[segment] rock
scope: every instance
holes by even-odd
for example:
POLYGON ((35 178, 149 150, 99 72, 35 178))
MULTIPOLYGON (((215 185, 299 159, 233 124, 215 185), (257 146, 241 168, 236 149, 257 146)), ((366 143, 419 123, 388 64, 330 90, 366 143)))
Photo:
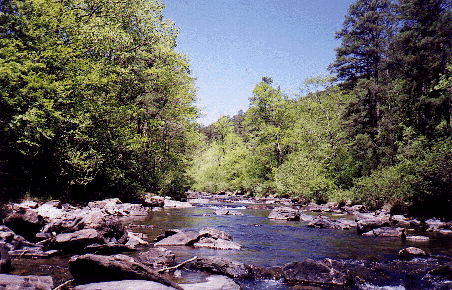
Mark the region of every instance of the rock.
POLYGON ((414 247, 409 247, 399 251, 398 256, 398 257, 402 259, 411 258, 417 256, 421 256, 425 257, 429 255, 424 251, 421 249, 414 247))
POLYGON ((191 231, 183 232, 182 231, 175 234, 165 238, 154 244, 154 246, 185 246, 192 245, 196 242, 198 241, 199 234, 191 231))
POLYGON ((85 253, 91 253, 101 255, 109 255, 127 252, 131 252, 135 251, 135 248, 131 247, 130 246, 116 243, 108 243, 106 244, 92 244, 85 247, 84 250, 85 253))
POLYGON ((56 200, 54 200, 45 203, 39 206, 36 210, 36 212, 49 222, 55 219, 62 218, 67 212, 67 210, 62 209, 62 205, 60 201, 56 200))
POLYGON ((157 248, 152 248, 145 252, 143 252, 139 253, 138 258, 137 256, 138 261, 146 265, 147 266, 154 268, 161 268, 165 267, 172 266, 175 264, 175 254, 169 250, 159 247, 157 248))
POLYGON ((256 280, 265 280, 263 279, 270 280, 280 280, 284 278, 284 276, 283 267, 278 266, 268 267, 259 267, 261 266, 250 265, 249 267, 252 274, 252 277, 256 280))
POLYGON ((312 221, 307 225, 310 227, 320 228, 337 229, 349 229, 352 227, 356 227, 356 222, 344 218, 338 219, 331 219, 325 216, 317 216, 312 219, 312 221))
POLYGON ((83 252, 86 247, 92 244, 103 244, 104 242, 98 232, 94 229, 86 229, 78 231, 71 233, 66 233, 60 234, 55 237, 54 244, 55 248, 59 249, 66 252, 74 253, 78 253, 83 252))
POLYGON ((122 281, 113 281, 107 282, 93 283, 82 285, 76 286, 73 290, 114 290, 122 289, 145 290, 172 290, 176 289, 176 288, 152 281, 140 280, 124 280, 122 281))
POLYGON ((236 278, 245 279, 251 277, 250 269, 244 264, 224 257, 215 256, 206 257, 198 258, 192 265, 194 268, 216 274, 225 275, 232 278, 236 278))
POLYGON ((390 218, 390 220, 393 225, 397 225, 399 227, 403 227, 407 228, 411 227, 411 220, 402 215, 392 215, 390 218))
POLYGON ((216 209, 214 213, 216 215, 228 215, 239 216, 244 214, 238 211, 224 208, 219 208, 221 209, 216 209))
POLYGON ((295 284, 303 283, 307 283, 331 285, 344 286, 350 284, 351 280, 348 273, 346 271, 344 265, 340 262, 329 259, 325 259, 322 261, 316 261, 311 259, 307 259, 303 261, 287 264, 283 267, 284 277, 287 282, 295 284))
POLYGON ((143 206, 148 207, 164 207, 164 202, 165 198, 163 197, 158 196, 154 196, 147 194, 146 195, 143 202, 142 201, 143 206))
POLYGON ((239 250, 241 249, 241 245, 235 242, 229 240, 219 239, 210 238, 206 237, 202 237, 199 241, 193 244, 196 247, 200 247, 216 249, 221 250, 239 250))
POLYGON ((14 211, 7 216, 4 221, 4 224, 8 227, 13 231, 22 236, 26 239, 30 241, 34 240, 36 235, 41 229, 44 225, 44 220, 42 216, 41 216, 33 210, 29 208, 20 208, 16 211, 14 211))
POLYGON ((0 285, 1 289, 14 290, 51 290, 53 287, 53 280, 51 276, 24 276, 14 275, 0 274, 0 285))
POLYGON ((200 238, 201 237, 210 237, 216 239, 220 239, 227 240, 231 241, 232 239, 231 235, 223 231, 218 230, 213 228, 204 228, 199 231, 200 238))
POLYGON ((390 224, 389 217, 383 216, 384 217, 378 216, 376 216, 376 217, 368 219, 359 220, 357 223, 357 230, 358 234, 362 234, 370 231, 377 228, 386 227, 390 227, 390 224))
POLYGON ((296 221, 300 220, 300 215, 298 211, 298 210, 288 207, 278 207, 273 209, 270 213, 268 217, 270 219, 283 220, 292 221, 296 221))
POLYGON ((29 242, 19 235, 17 235, 10 229, 6 226, 2 225, 0 225, 0 242, 4 243, 8 248, 10 250, 18 249, 23 247, 26 246, 32 246, 33 244, 29 242))
POLYGON ((148 242, 142 239, 140 234, 129 232, 127 232, 128 237, 127 240, 126 245, 131 248, 134 249, 135 249, 140 246, 148 246, 149 244, 148 242))
POLYGON ((74 256, 69 261, 69 270, 77 284, 83 284, 97 282, 121 280, 148 280, 157 282, 178 289, 182 289, 180 286, 159 274, 143 264, 135 262, 133 258, 121 254, 110 256, 105 256, 89 254, 81 256, 74 256))
POLYGON ((241 289, 239 285, 237 284, 231 279, 227 277, 218 275, 214 275, 206 278, 207 282, 202 283, 186 284, 181 284, 180 286, 185 290, 239 290, 241 289))
POLYGON ((8 252, 8 249, 4 243, 0 243, 0 273, 8 273, 11 268, 11 260, 10 256, 8 252))
POLYGON ((188 202, 182 202, 169 199, 165 199, 164 202, 164 208, 191 208, 192 206, 193 205, 188 202))
POLYGON ((311 222, 315 220, 316 218, 316 216, 307 214, 302 212, 299 212, 299 216, 301 221, 311 222))
POLYGON ((427 231, 430 231, 438 229, 443 228, 446 226, 446 223, 441 221, 441 220, 434 218, 430 218, 432 219, 425 220, 425 224, 427 228, 427 231))
POLYGON ((377 228, 370 231, 362 234, 364 236, 371 236, 390 237, 398 237, 402 235, 402 228, 395 228, 387 227, 383 227, 381 228, 377 228))
POLYGON ((344 211, 351 215, 360 215, 358 214, 367 212, 367 207, 364 205, 355 205, 351 206, 346 206, 342 207, 343 211, 344 211))

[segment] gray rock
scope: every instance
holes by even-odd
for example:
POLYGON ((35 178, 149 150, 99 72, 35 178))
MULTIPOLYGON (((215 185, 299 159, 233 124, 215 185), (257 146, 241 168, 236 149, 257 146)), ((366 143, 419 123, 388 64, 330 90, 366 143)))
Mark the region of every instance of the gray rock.
POLYGON ((157 248, 152 248, 145 252, 143 252, 139 253, 138 258, 137 256, 138 261, 146 265, 147 266, 154 268, 161 268, 165 267, 172 266, 175 264, 175 254, 169 250, 159 247, 157 248))
POLYGON ((93 283, 82 285, 76 286, 73 290, 114 290, 122 289, 145 290, 172 290, 176 289, 176 288, 159 283, 151 281, 141 280, 125 280, 121 281, 113 281, 107 282, 93 283))
POLYGON ((164 208, 189 208, 194 206, 188 202, 182 202, 169 199, 165 199, 164 202, 164 208))
POLYGON ((84 284, 88 283, 121 280, 148 280, 156 282, 179 289, 183 289, 177 284, 164 277, 145 265, 137 262, 133 258, 121 254, 109 256, 87 254, 82 256, 74 256, 69 261, 69 270, 77 284, 84 284))
POLYGON ((268 217, 270 219, 283 220, 292 221, 296 221, 300 220, 300 215, 298 211, 298 210, 288 207, 278 207, 273 209, 270 213, 268 217))
POLYGON ((128 232, 127 233, 127 240, 126 245, 131 248, 136 249, 141 246, 148 246, 149 244, 147 241, 143 240, 144 236, 143 234, 128 232))
POLYGON ((308 225, 310 227, 320 228, 337 229, 349 229, 353 227, 356 227, 356 222, 344 218, 338 219, 331 219, 325 216, 315 216, 312 220, 308 225))
POLYGON ((22 276, 16 275, 0 274, 0 285, 1 289, 14 290, 51 290, 53 287, 53 280, 51 276, 22 276))
POLYGON ((135 248, 130 247, 130 246, 117 243, 108 243, 106 244, 91 244, 85 247, 84 250, 85 253, 89 253, 103 255, 109 255, 127 252, 131 252, 135 251, 135 248))
POLYGON ((377 228, 370 231, 362 234, 364 236, 370 236, 389 237, 398 237, 402 235, 402 228, 395 228, 387 227, 383 227, 381 228, 377 228))
POLYGON ((424 251, 421 249, 414 247, 409 247, 399 251, 398 256, 398 257, 403 259, 405 258, 409 258, 422 256, 424 257, 429 255, 424 251))
POLYGON ((203 237, 197 242, 193 244, 196 247, 200 247, 216 249, 221 250, 239 250, 241 249, 241 245, 235 242, 228 240, 221 239, 217 239, 205 237, 203 237))
POLYGON ((180 286, 185 290, 239 290, 241 289, 239 285, 237 284, 231 279, 227 277, 218 275, 214 275, 206 278, 207 282, 202 283, 186 284, 181 284, 180 286))
POLYGON ((44 225, 44 220, 42 216, 41 216, 33 210, 29 208, 19 208, 18 210, 14 211, 7 216, 4 221, 4 224, 16 233, 22 236, 27 240, 32 241, 35 239, 36 235, 41 229, 44 225))
POLYGON ((213 228, 204 228, 199 231, 199 235, 202 237, 210 237, 215 239, 232 240, 232 239, 231 235, 223 231, 218 230, 213 228))
POLYGON ((344 286, 352 282, 345 268, 343 263, 329 259, 325 259, 322 261, 307 259, 303 261, 287 264, 283 267, 284 277, 286 281, 296 284, 301 283, 309 283, 327 285, 331 285, 344 286))
POLYGON ((83 252, 84 248, 92 244, 103 244, 104 242, 99 233, 94 229, 89 228, 89 229, 80 230, 75 232, 70 233, 66 233, 60 234, 56 236, 54 242, 54 246, 58 249, 68 252, 83 252))
POLYGON ((199 258, 192 264, 194 268, 216 274, 225 275, 232 278, 236 278, 245 279, 251 277, 250 268, 245 265, 245 264, 238 262, 232 260, 224 257, 214 256, 206 257, 199 258))
POLYGON ((165 238, 154 244, 154 246, 178 246, 193 245, 198 240, 199 234, 191 231, 183 232, 182 231, 175 234, 165 238))
POLYGON ((390 225, 389 216, 374 216, 376 217, 360 220, 357 223, 357 230, 358 234, 362 234, 370 231, 377 228, 386 227, 390 227, 390 225))

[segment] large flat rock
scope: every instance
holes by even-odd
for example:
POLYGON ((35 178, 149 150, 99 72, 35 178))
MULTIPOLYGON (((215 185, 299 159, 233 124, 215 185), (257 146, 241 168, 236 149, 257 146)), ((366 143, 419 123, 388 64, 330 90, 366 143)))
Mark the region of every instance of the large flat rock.
POLYGON ((118 289, 129 290, 175 290, 176 288, 152 281, 140 280, 125 280, 121 281, 115 281, 96 283, 92 283, 78 286, 73 289, 75 290, 120 290, 118 289))

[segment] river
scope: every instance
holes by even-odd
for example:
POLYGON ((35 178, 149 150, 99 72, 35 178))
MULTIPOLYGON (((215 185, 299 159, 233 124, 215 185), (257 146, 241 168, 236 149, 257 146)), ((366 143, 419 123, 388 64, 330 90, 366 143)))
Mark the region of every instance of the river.
MULTIPOLYGON (((195 256, 223 256, 247 264, 262 266, 281 266, 287 263, 298 261, 308 258, 315 259, 332 258, 357 263, 361 261, 370 261, 383 264, 391 263, 396 257, 399 250, 409 246, 414 246, 424 250, 432 255, 441 256, 452 256, 451 242, 442 240, 431 240, 425 243, 402 241, 398 238, 366 237, 357 235, 356 230, 340 230, 309 228, 306 222, 298 221, 278 221, 268 219, 269 210, 265 208, 250 209, 247 205, 233 204, 204 204, 192 208, 174 209, 152 212, 140 224, 153 225, 153 229, 141 230, 152 239, 167 229, 178 229, 198 231, 203 228, 210 227, 224 231, 230 234, 234 241, 242 245, 242 250, 216 250, 188 247, 169 247, 176 255, 179 262, 195 256), (228 207, 244 214, 242 215, 215 215, 214 210, 220 207, 228 207)), ((405 281, 406 277, 396 271, 389 270, 384 279, 375 279, 377 284, 364 289, 407 289, 405 281)), ((281 282, 275 281, 242 281, 241 285, 245 290, 272 289, 293 289, 281 282)), ((422 277, 416 277, 410 285, 416 285, 424 288, 435 289, 437 288, 422 280, 422 277)), ((183 282, 195 282, 198 277, 192 273, 179 281, 183 282)), ((313 287, 308 289, 321 289, 313 287)))

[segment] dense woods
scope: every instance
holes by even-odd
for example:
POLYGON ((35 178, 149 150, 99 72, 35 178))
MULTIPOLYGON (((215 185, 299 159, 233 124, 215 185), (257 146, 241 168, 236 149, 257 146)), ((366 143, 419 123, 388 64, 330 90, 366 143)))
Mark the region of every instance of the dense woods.
POLYGON ((452 144, 450 127, 452 86, 452 3, 445 0, 359 0, 351 6, 340 30, 335 35, 342 43, 336 50, 336 60, 330 65, 331 76, 308 78, 297 96, 289 96, 273 85, 271 77, 264 77, 253 90, 249 109, 232 117, 222 117, 210 126, 198 128, 204 135, 205 142, 198 150, 192 170, 194 189, 208 191, 229 190, 258 195, 274 194, 304 198, 318 202, 336 201, 365 203, 372 208, 390 206, 393 210, 422 215, 450 216, 452 212, 452 144))
POLYGON ((192 145, 197 110, 194 106, 195 92, 187 61, 184 56, 175 52, 177 30, 172 22, 164 19, 162 15, 163 4, 158 1, 136 0, 116 1, 86 0, 51 1, 29 0, 2 0, 0 8, 0 188, 2 199, 16 198, 26 195, 48 198, 95 199, 101 196, 118 196, 126 200, 134 199, 145 190, 157 193, 184 192, 188 183, 184 172, 192 145))
POLYGON ((351 6, 336 37, 341 41, 328 76, 315 76, 306 80, 297 95, 288 95, 274 84, 271 76, 264 76, 251 93, 249 109, 232 117, 224 116, 209 126, 195 125, 198 111, 194 104, 196 93, 187 58, 175 51, 177 32, 174 24, 162 16, 163 5, 160 1, 138 0, 112 1, 86 0, 44 1, 40 0, 0 0, 0 188, 3 200, 25 196, 82 200, 113 196, 132 201, 145 191, 181 197, 186 189, 215 192, 224 190, 256 195, 274 194, 302 198, 317 202, 361 202, 375 209, 385 205, 414 214, 452 216, 452 151, 451 128, 452 64, 452 4, 450 0, 359 0, 351 6))

